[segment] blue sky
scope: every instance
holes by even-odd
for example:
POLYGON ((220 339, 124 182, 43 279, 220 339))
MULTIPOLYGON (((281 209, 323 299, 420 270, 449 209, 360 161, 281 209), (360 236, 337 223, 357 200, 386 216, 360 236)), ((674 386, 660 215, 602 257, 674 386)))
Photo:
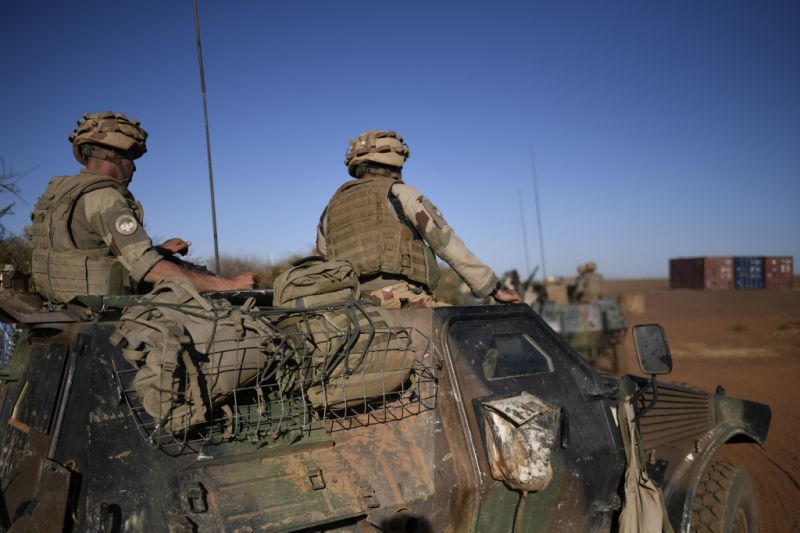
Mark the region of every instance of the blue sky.
MULTIPOLYGON (((404 178, 431 199, 476 254, 498 272, 525 264, 518 195, 523 195, 531 266, 540 264, 529 147, 534 146, 548 274, 572 275, 577 264, 592 259, 608 277, 667 276, 669 257, 708 255, 800 255, 800 4, 791 1, 561 2, 388 2, 384 3, 216 1, 199 0, 221 251, 275 259, 312 249, 319 212, 346 175, 343 159, 348 140, 366 129, 394 129, 403 135, 413 151, 404 178)), ((153 236, 191 239, 195 257, 212 257, 213 247, 192 2, 28 2, 8 0, 1 3, 0 157, 17 171, 31 171, 21 183, 24 200, 4 222, 19 232, 50 177, 78 171, 66 138, 82 113, 112 109, 139 118, 150 134, 148 154, 139 161, 132 189, 145 206, 147 231, 153 236)))

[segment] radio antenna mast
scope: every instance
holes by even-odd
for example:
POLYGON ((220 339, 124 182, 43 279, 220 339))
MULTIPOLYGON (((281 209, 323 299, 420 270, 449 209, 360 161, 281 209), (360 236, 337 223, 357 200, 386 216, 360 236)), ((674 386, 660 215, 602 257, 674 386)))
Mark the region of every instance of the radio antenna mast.
POLYGON ((204 68, 201 44, 201 39, 197 0, 193 0, 197 48, 201 89, 202 97, 207 155, 209 182, 210 189, 211 209, 213 232, 214 247, 215 273, 220 274, 220 268, 217 225, 216 216, 214 187, 208 118, 206 92, 204 73, 204 68))
POLYGON ((541 213, 539 199, 538 184, 537 175, 535 169, 534 149, 532 144, 530 144, 529 149, 531 164, 532 176, 533 180, 536 206, 537 219, 539 238, 541 259, 543 282, 547 281, 544 250, 542 226, 541 219, 541 213))
POLYGON ((522 192, 518 189, 518 194, 520 213, 522 232, 524 252, 525 252, 525 261, 526 267, 525 278, 527 279, 531 272, 530 267, 529 254, 528 243, 524 213, 522 196, 522 192))

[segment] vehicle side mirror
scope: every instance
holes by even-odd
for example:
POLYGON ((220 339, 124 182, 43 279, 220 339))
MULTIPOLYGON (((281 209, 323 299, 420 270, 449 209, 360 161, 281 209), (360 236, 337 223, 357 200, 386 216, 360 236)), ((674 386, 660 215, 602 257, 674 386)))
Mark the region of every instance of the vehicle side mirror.
POLYGON ((634 325, 633 330, 634 343, 640 367, 644 373, 655 375, 668 374, 672 371, 672 359, 665 332, 661 325, 657 324, 634 325))

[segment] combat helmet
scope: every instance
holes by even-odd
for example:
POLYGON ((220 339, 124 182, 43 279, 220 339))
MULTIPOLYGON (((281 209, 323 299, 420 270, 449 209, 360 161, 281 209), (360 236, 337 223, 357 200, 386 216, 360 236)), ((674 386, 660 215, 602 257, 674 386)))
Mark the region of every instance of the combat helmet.
POLYGON ((377 130, 370 130, 350 141, 344 162, 348 169, 348 173, 355 178, 360 175, 357 171, 358 167, 364 163, 371 162, 392 167, 401 168, 410 155, 409 147, 404 143, 403 138, 393 131, 377 130))
POLYGON ((585 266, 585 268, 587 273, 591 273, 596 271, 597 267, 596 263, 593 261, 589 261, 585 266))
POLYGON ((129 118, 124 114, 107 111, 100 113, 84 113, 83 117, 77 122, 77 126, 69 137, 69 141, 73 144, 73 155, 82 164, 86 164, 89 156, 99 157, 105 159, 101 150, 95 155, 93 147, 101 147, 114 150, 121 156, 132 160, 142 156, 147 150, 146 145, 147 133, 140 125, 138 120, 129 118))

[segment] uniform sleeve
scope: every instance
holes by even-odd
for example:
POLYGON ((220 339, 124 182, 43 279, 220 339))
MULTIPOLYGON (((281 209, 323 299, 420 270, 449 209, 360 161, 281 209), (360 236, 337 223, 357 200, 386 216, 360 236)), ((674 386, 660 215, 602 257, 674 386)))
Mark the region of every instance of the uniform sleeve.
POLYGON ((327 257, 327 243, 325 233, 326 235, 327 223, 327 206, 321 216, 317 227, 316 246, 317 254, 323 257, 327 257))
POLYGON ((475 296, 481 298, 489 295, 497 288, 499 280, 490 267, 484 264, 471 252, 448 224, 437 207, 413 188, 405 184, 399 183, 393 186, 391 191, 398 199, 408 220, 415 226, 437 256, 444 260, 464 281, 468 285, 475 296))
POLYGON ((128 271, 134 280, 141 281, 150 269, 163 258, 154 248, 150 239, 137 215, 130 207, 120 192, 111 188, 104 188, 87 193, 83 198, 83 206, 86 218, 110 248, 120 262, 128 271))

